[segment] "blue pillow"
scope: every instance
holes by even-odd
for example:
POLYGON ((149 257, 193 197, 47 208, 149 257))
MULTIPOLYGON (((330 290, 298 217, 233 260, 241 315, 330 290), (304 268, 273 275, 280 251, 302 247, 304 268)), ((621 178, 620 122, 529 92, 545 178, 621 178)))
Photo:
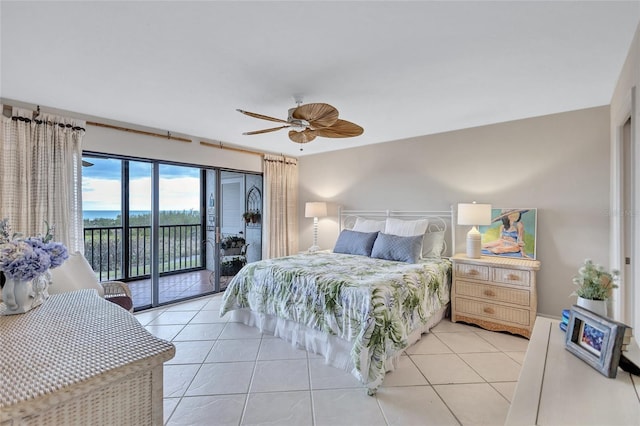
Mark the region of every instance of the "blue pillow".
POLYGON ((334 253, 351 254, 355 255, 370 256, 375 241, 378 235, 378 232, 367 233, 348 230, 343 230, 340 234, 334 248, 334 253))
POLYGON ((417 263, 420 258, 423 235, 419 235, 406 237, 388 234, 379 233, 372 250, 371 257, 381 259, 411 263, 417 263))

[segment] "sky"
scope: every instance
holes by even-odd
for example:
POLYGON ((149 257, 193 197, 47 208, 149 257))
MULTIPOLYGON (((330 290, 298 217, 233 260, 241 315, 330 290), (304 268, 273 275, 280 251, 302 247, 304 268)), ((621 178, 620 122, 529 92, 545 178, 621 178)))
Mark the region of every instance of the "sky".
MULTIPOLYGON (((82 168, 83 210, 121 210, 121 161, 113 159, 87 158, 94 166, 82 168)), ((200 210, 200 186, 199 169, 188 167, 168 165, 162 164, 160 168, 160 210, 200 210)), ((137 161, 130 161, 130 210, 151 210, 151 164, 137 161)))

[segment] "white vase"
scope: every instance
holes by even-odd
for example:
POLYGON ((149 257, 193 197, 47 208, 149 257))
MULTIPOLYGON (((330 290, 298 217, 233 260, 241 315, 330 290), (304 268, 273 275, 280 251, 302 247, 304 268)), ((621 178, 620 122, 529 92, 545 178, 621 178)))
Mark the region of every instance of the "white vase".
POLYGON ((42 275, 30 281, 7 278, 2 291, 2 296, 5 308, 0 310, 0 314, 5 315, 22 314, 40 305, 48 296, 47 288, 48 284, 48 278, 42 275))
POLYGON ((34 300, 31 308, 38 306, 44 302, 45 300, 49 298, 48 287, 51 282, 51 274, 48 269, 46 272, 39 276, 35 278, 32 282, 32 287, 34 294, 34 300))
POLYGON ((597 314, 606 317, 607 315, 607 301, 586 299, 581 297, 578 297, 577 305, 597 314))

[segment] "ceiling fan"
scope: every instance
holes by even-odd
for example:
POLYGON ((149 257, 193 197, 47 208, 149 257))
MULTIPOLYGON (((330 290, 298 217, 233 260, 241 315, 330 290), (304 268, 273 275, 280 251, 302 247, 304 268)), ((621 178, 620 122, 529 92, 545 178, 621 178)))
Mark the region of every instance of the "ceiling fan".
POLYGON ((245 135, 252 135, 271 132, 283 129, 290 129, 288 133, 290 139, 294 142, 302 144, 310 142, 317 137, 338 138, 343 138, 359 136, 364 132, 363 128, 353 123, 338 118, 338 110, 334 107, 325 103, 311 103, 302 105, 298 101, 298 106, 288 110, 288 119, 284 120, 238 109, 237 111, 252 117, 285 124, 284 126, 242 133, 245 135))

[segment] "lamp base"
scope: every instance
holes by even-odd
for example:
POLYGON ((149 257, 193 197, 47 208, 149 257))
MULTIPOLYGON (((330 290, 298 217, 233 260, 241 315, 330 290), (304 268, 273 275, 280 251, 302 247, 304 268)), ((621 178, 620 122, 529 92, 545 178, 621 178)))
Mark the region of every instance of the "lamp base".
POLYGON ((468 232, 467 237, 466 244, 467 242, 466 250, 466 254, 468 258, 481 258, 481 235, 477 228, 474 225, 471 230, 468 232))
POLYGON ((314 253, 318 251, 320 251, 320 247, 316 245, 312 246, 308 249, 309 254, 310 253, 314 253))

